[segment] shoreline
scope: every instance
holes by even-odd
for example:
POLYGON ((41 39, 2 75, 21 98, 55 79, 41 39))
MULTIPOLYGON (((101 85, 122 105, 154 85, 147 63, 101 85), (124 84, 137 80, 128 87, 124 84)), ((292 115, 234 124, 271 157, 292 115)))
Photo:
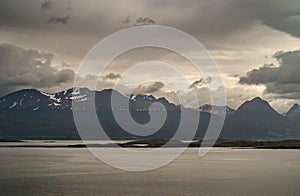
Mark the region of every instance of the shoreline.
MULTIPOLYGON (((115 148, 119 147, 126 148, 158 148, 162 147, 167 148, 180 148, 184 147, 191 148, 200 148, 203 142, 204 141, 187 142, 183 142, 179 140, 171 140, 171 141, 163 139, 148 139, 144 140, 138 140, 126 142, 118 143, 118 142, 103 144, 97 143, 83 144, 85 143, 64 144, 58 143, 54 140, 48 141, 43 141, 43 144, 35 144, 25 140, 0 140, 0 148, 115 148), (15 144, 19 142, 21 144, 15 144)), ((219 139, 212 147, 227 148, 252 149, 300 149, 300 140, 292 140, 270 141, 257 141, 235 140, 227 140, 219 139)), ((201 147, 210 147, 209 143, 205 144, 201 147)))

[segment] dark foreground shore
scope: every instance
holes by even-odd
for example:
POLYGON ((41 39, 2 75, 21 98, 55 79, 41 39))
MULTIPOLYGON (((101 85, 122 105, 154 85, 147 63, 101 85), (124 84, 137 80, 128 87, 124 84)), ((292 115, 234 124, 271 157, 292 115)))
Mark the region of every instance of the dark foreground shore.
MULTIPOLYGON (((225 140, 221 139, 216 141, 217 142, 213 144, 213 148, 214 147, 245 148, 252 148, 273 149, 300 149, 300 140, 293 140, 271 141, 254 141, 232 140, 225 140)), ((141 140, 129 142, 121 144, 118 144, 124 147, 160 147, 164 145, 168 147, 183 147, 187 146, 187 144, 183 142, 177 140, 171 141, 159 139, 155 139, 151 140, 141 140)), ((198 141, 194 142, 190 142, 187 147, 201 147, 210 146, 212 145, 210 141, 198 141)))
MULTIPOLYGON (((44 141, 44 143, 39 143, 37 144, 25 141, 19 140, 0 140, 1 143, 0 148, 14 147, 15 148, 25 147, 30 148, 84 148, 88 147, 103 148, 111 148, 115 147, 132 148, 156 148, 164 146, 165 147, 170 147, 174 148, 179 147, 188 147, 192 148, 212 146, 211 141, 203 141, 183 142, 179 140, 175 140, 155 139, 147 139, 145 140, 139 140, 127 142, 117 142, 113 143, 101 144, 92 141, 88 144, 84 144, 79 142, 74 144, 55 143, 57 141, 44 141)), ((230 140, 218 139, 213 145, 213 147, 234 148, 242 148, 265 149, 300 149, 300 140, 293 140, 271 141, 257 141, 235 140, 230 140)))

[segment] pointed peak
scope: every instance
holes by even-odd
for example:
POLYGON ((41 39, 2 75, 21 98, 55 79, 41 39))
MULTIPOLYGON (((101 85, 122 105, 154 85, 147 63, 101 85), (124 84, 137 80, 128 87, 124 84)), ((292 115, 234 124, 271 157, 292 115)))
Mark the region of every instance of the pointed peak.
POLYGON ((237 110, 240 111, 244 111, 251 112, 258 111, 268 113, 277 113, 270 105, 267 101, 259 97, 255 97, 249 101, 249 100, 243 103, 237 110))
POLYGON ((106 89, 100 90, 100 92, 113 92, 114 90, 110 88, 106 89))
POLYGON ((290 109, 290 110, 294 110, 300 107, 299 104, 295 103, 290 109))
POLYGON ((299 109, 297 108, 300 108, 299 104, 295 103, 288 111, 286 114, 287 115, 289 115, 297 110, 299 109))
POLYGON ((253 99, 249 100, 242 104, 243 105, 249 104, 254 105, 264 105, 268 106, 270 105, 269 102, 268 102, 260 97, 254 97, 253 99))
POLYGON ((161 97, 157 99, 158 101, 163 102, 169 103, 169 102, 165 97, 161 97))
POLYGON ((260 97, 256 97, 252 99, 251 98, 250 102, 268 102, 264 100, 260 97))

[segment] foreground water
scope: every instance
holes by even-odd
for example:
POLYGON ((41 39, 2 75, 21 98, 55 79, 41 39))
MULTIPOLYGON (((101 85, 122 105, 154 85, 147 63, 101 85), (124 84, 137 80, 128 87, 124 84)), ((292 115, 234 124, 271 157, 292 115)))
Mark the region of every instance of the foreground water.
POLYGON ((187 149, 185 153, 170 164, 161 168, 145 172, 131 172, 115 169, 103 163, 94 157, 87 149, 80 148, 0 148, 0 195, 300 195, 300 150, 267 150, 214 148, 211 152, 204 157, 197 157, 198 149, 187 149))

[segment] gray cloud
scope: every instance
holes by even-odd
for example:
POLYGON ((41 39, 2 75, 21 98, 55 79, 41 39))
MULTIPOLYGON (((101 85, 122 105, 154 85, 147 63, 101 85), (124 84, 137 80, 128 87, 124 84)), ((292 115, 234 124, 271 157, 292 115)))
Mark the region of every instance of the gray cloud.
MULTIPOLYGON (((74 10, 74 16, 72 15, 72 19, 77 19, 77 23, 73 27, 72 31, 78 33, 83 31, 82 25, 84 25, 84 30, 91 32, 96 29, 103 31, 108 31, 115 28, 115 21, 118 21, 125 16, 132 15, 138 10, 140 15, 148 16, 150 17, 141 17, 136 20, 137 25, 144 24, 156 24, 152 18, 159 20, 161 24, 179 28, 193 35, 199 35, 206 37, 230 35, 234 32, 240 32, 259 21, 263 24, 278 30, 283 31, 295 36, 300 36, 299 24, 300 8, 300 2, 297 0, 250 0, 210 1, 204 0, 200 1, 196 0, 192 0, 187 3, 180 0, 175 0, 170 3, 158 1, 148 1, 144 0, 138 1, 134 1, 128 5, 123 5, 117 8, 115 2, 90 0, 88 1, 72 1, 72 10, 74 10), (111 15, 111 9, 116 9, 119 11, 111 15), (177 14, 179 9, 181 14, 177 14), (168 17, 165 17, 167 12, 168 17)), ((43 19, 40 12, 41 4, 35 5, 37 1, 31 0, 24 1, 12 0, 4 0, 0 2, 0 25, 14 26, 19 28, 29 26, 36 29, 45 28, 41 26, 39 21, 43 19)), ((42 3, 43 7, 47 8, 51 5, 53 12, 63 16, 71 9, 70 1, 57 1, 51 3, 47 0, 42 3)), ((128 19, 123 22, 129 23, 128 19)))
POLYGON ((296 37, 300 37, 300 14, 292 16, 287 15, 282 17, 280 17, 271 19, 267 19, 262 21, 265 25, 267 25, 273 28, 278 30, 283 31, 291 35, 296 37))
POLYGON ((70 12, 72 9, 72 2, 70 1, 68 1, 66 9, 67 12, 70 12))
POLYGON ((29 49, 25 49, 9 44, 0 44, 0 84, 0 94, 7 93, 11 91, 16 90, 23 88, 50 88, 58 86, 73 81, 75 75, 74 71, 70 69, 66 69, 58 70, 52 66, 53 55, 49 53, 43 53, 35 50, 29 49))
POLYGON ((135 90, 135 94, 144 93, 154 93, 162 89, 165 85, 161 82, 155 82, 150 84, 144 85, 139 85, 135 90))
POLYGON ((240 77, 239 84, 246 84, 250 85, 252 84, 257 85, 262 84, 266 86, 266 93, 274 93, 281 97, 286 98, 300 98, 300 50, 296 51, 284 52, 277 52, 274 56, 277 60, 280 66, 274 66, 273 64, 265 65, 257 69, 254 69, 248 72, 246 76, 240 77))
POLYGON ((59 24, 59 23, 63 24, 67 24, 70 18, 70 15, 65 15, 67 16, 52 16, 48 21, 48 23, 55 24, 59 24))
POLYGON ((50 10, 52 7, 52 1, 48 0, 41 2, 41 7, 42 11, 50 10))
POLYGON ((133 26, 139 26, 148 25, 152 25, 156 24, 155 20, 152 19, 148 17, 140 17, 136 18, 137 17, 135 16, 128 16, 122 20, 122 23, 128 26, 128 27, 133 26), (135 20, 131 18, 135 18, 137 19, 135 19, 135 20))
MULTIPOLYGON (((191 0, 187 2, 180 0, 175 0, 171 2, 155 0, 151 1, 143 0, 132 1, 121 6, 115 1, 96 0, 80 1, 72 1, 72 13, 70 13, 71 5, 69 0, 53 1, 51 9, 45 12, 41 11, 41 1, 31 0, 22 1, 18 0, 1 0, 0 5, 0 29, 2 42, 8 42, 28 48, 36 48, 42 51, 50 51, 55 54, 56 60, 71 62, 72 66, 77 66, 90 48, 104 37, 125 27, 133 25, 140 16, 142 22, 146 16, 159 24, 177 28, 190 34, 200 41, 210 50, 230 51, 220 56, 225 59, 218 62, 222 71, 232 74, 238 73, 239 75, 254 65, 261 65, 264 60, 257 55, 268 55, 269 51, 280 50, 276 48, 294 51, 298 44, 296 39, 273 30, 271 28, 288 33, 294 36, 299 36, 299 20, 300 0, 231 0, 227 1, 207 0, 191 0), (71 15, 71 20, 66 21, 69 25, 48 25, 48 21, 51 16, 66 16, 71 15), (130 20, 126 20, 126 16, 130 16, 130 20), (245 55, 238 53, 245 51, 245 55)), ((284 87, 280 84, 274 83, 264 83, 271 92, 288 90, 289 88, 296 89, 290 84, 284 87)), ((251 93, 258 95, 262 93, 256 86, 247 86, 236 85, 242 88, 233 92, 249 94, 244 88, 252 89, 251 93)), ((119 72, 126 64, 130 64, 137 57, 133 57, 128 60, 118 64, 114 70, 108 72, 119 72)), ((234 96, 232 103, 246 98, 234 96)), ((292 97, 291 93, 278 92, 280 96, 286 95, 292 97)), ((230 80, 228 85, 236 86, 235 80, 230 80)), ((140 56, 154 55, 146 53, 140 56)), ((106 79, 107 83, 112 81, 106 79)), ((59 68, 69 68, 60 66, 59 68)), ((194 73, 190 72, 192 77, 194 73)))
POLYGON ((285 32, 296 37, 300 37, 300 2, 297 0, 290 0, 286 1, 276 0, 263 0, 265 1, 257 0, 251 1, 243 1, 244 7, 248 7, 248 13, 254 18, 256 18, 262 22, 262 24, 266 25, 274 29, 285 32))
MULTIPOLYGON (((67 24, 70 19, 70 11, 72 10, 72 6, 71 2, 68 2, 67 5, 63 5, 66 7, 65 10, 66 14, 63 16, 53 16, 47 20, 48 23, 57 24, 61 23, 62 24, 67 24)), ((52 6, 53 4, 51 0, 47 0, 41 3, 41 8, 43 11, 50 10, 51 10, 53 6, 52 6)))
POLYGON ((209 77, 206 79, 200 78, 200 79, 193 82, 189 87, 189 89, 197 87, 203 86, 211 82, 211 77, 209 77))
POLYGON ((126 18, 122 20, 122 23, 127 24, 129 24, 131 20, 130 21, 130 16, 127 16, 126 18))
MULTIPOLYGON (((52 1, 52 8, 47 12, 41 12, 41 4, 34 0, 18 1, 20 0, 2 0, 0 3, 0 26, 7 34, 5 42, 13 42, 26 31, 30 31, 30 34, 26 40, 19 44, 28 47, 33 47, 57 52, 61 55, 71 55, 76 58, 82 58, 92 46, 105 36, 129 26, 134 25, 136 19, 143 21, 148 18, 160 24, 177 28, 186 32, 196 37, 210 49, 235 49, 239 50, 241 45, 249 43, 257 44, 249 38, 244 43, 237 40, 243 33, 247 34, 252 27, 261 23, 275 28, 271 21, 275 21, 282 13, 289 14, 295 14, 296 10, 300 10, 300 2, 293 0, 280 1, 276 0, 250 0, 252 1, 238 0, 222 1, 192 0, 187 3, 181 0, 175 0, 171 3, 155 0, 150 2, 146 0, 134 1, 125 5, 117 6, 115 1, 94 0, 80 1, 72 1, 72 13, 66 10, 71 10, 70 1, 66 0, 58 1, 52 1), (69 24, 64 26, 58 25, 46 25, 48 20, 55 22, 60 21, 60 16, 71 16, 71 20, 64 20, 58 24, 67 23, 69 24), (128 24, 119 22, 125 18, 124 22, 127 22, 126 16, 130 16, 130 20, 128 24), (47 48, 43 45, 39 46, 42 42, 47 44, 47 48), (61 43, 58 48, 56 41, 61 43), (116 10, 113 14, 110 10, 116 10), (50 20, 51 15, 55 17, 50 20)), ((294 27, 294 31, 299 31, 299 25, 286 24, 283 19, 281 26, 286 28, 285 32, 294 27)), ((260 41, 253 36, 253 40, 260 41)), ((295 16, 291 18, 294 22, 295 16)))
POLYGON ((148 17, 138 17, 140 18, 136 19, 136 23, 133 25, 136 26, 149 25, 153 25, 157 23, 152 19, 148 17))
POLYGON ((103 79, 107 79, 112 80, 116 79, 121 78, 121 75, 119 74, 114 73, 110 73, 108 74, 104 76, 103 75, 103 79))

